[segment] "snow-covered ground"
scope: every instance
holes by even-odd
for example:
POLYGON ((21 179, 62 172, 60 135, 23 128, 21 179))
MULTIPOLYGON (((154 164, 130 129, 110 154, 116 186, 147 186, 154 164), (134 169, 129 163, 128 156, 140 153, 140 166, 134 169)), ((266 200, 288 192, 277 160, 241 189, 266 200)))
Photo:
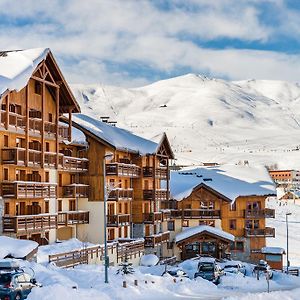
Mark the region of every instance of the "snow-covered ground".
MULTIPOLYGON (((267 226, 274 227, 276 231, 275 232, 275 238, 267 238, 267 246, 277 246, 286 249, 286 213, 292 213, 292 215, 288 216, 289 234, 289 259, 292 266, 300 267, 300 210, 300 206, 293 203, 293 200, 291 200, 287 203, 286 201, 280 201, 275 198, 271 198, 267 203, 267 207, 272 208, 276 210, 276 219, 267 219, 267 226)), ((284 255, 284 259, 286 258, 284 255)))
POLYGON ((120 126, 130 130, 137 134, 150 138, 163 131, 167 132, 178 162, 198 164, 202 162, 236 163, 247 159, 251 163, 266 164, 270 165, 275 164, 282 168, 295 168, 300 167, 299 152, 297 148, 299 144, 300 114, 300 84, 279 81, 253 80, 233 82, 192 74, 182 76, 160 81, 144 87, 133 89, 126 89, 98 84, 92 85, 73 85, 72 88, 83 113, 99 118, 99 116, 108 116, 120 126))

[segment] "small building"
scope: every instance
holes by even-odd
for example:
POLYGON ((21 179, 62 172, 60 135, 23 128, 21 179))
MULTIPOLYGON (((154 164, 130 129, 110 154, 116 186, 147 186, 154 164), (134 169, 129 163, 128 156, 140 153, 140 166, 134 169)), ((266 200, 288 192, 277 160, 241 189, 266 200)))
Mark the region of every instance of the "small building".
POLYGON ((225 257, 225 254, 230 251, 230 243, 234 242, 235 238, 233 235, 220 229, 211 226, 203 225, 197 226, 185 229, 183 232, 177 234, 175 239, 177 247, 181 248, 181 259, 183 260, 191 258, 197 255, 211 255, 217 258, 221 258, 225 257))
POLYGON ((286 254, 284 249, 279 247, 263 247, 261 250, 261 252, 264 256, 264 260, 267 261, 271 268, 278 270, 283 270, 283 255, 286 254))

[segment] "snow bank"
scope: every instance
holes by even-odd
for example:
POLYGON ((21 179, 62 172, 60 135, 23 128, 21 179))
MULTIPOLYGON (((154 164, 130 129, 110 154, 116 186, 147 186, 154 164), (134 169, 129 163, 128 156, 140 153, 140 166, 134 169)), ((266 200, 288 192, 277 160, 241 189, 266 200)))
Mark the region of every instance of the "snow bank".
POLYGON ((276 191, 274 183, 265 167, 244 165, 228 165, 230 164, 216 167, 183 168, 183 170, 171 172, 170 187, 170 191, 173 198, 177 200, 181 200, 190 195, 194 188, 201 184, 203 184, 222 194, 230 200, 233 201, 239 196, 264 195, 275 195, 276 191))
POLYGON ((34 242, 35 241, 16 239, 4 236, 0 236, 0 259, 10 256, 16 258, 22 258, 26 256, 38 247, 38 243, 34 242))

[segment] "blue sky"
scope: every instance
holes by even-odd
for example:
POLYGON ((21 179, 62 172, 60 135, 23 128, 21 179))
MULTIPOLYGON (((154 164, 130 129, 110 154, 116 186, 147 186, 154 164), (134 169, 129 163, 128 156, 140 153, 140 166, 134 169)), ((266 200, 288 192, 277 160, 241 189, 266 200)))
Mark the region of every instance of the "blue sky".
POLYGON ((131 87, 144 85, 154 81, 187 73, 196 73, 233 80, 252 79, 266 79, 300 81, 300 1, 296 0, 145 0, 53 0, 43 1, 43 5, 37 5, 36 0, 0 0, 0 38, 2 50, 41 47, 50 47, 70 83, 101 83, 131 87))

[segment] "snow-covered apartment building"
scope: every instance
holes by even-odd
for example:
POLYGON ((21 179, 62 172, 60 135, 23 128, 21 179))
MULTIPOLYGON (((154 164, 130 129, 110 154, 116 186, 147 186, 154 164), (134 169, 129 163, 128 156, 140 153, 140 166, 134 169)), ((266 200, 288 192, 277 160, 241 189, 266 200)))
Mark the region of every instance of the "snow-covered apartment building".
POLYGON ((266 227, 265 217, 274 217, 274 211, 265 209, 265 198, 274 192, 273 184, 266 170, 247 166, 220 166, 170 172, 169 165, 174 156, 167 137, 164 133, 154 142, 135 135, 127 131, 80 113, 80 108, 49 49, 33 49, 29 50, 0 52, 0 91, 1 107, 0 130, 1 164, 0 176, 1 186, 0 212, 2 216, 0 224, 0 234, 34 240, 41 244, 77 237, 81 240, 93 243, 104 243, 104 220, 107 220, 107 236, 109 241, 117 240, 122 241, 144 238, 145 252, 154 252, 163 257, 176 255, 179 260, 199 254, 210 254, 218 257, 231 253, 239 258, 254 259, 259 258, 259 250, 266 245, 266 237, 275 235, 274 229, 266 227), (104 200, 107 196, 107 215, 105 219, 104 200))

